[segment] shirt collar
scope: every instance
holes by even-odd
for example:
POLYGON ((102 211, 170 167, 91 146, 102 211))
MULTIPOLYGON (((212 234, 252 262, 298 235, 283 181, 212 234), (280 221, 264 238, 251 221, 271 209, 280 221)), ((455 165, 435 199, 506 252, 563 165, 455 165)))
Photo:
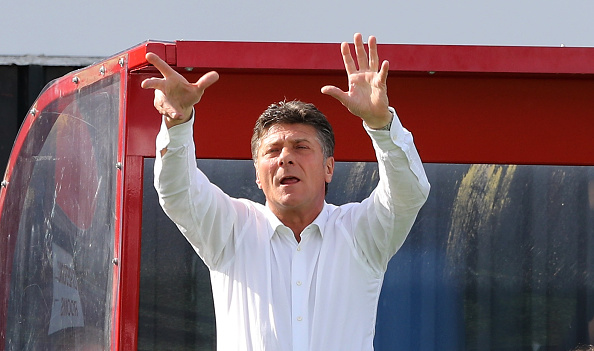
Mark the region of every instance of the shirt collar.
POLYGON ((324 205, 321 211, 314 221, 310 225, 310 226, 314 225, 317 226, 322 237, 323 239, 324 234, 325 224, 327 223, 328 217, 328 206, 326 202, 324 202, 324 205))
MULTIPOLYGON (((322 237, 323 238, 324 231, 325 227, 328 217, 328 205, 325 201, 323 207, 318 216, 314 220, 308 227, 313 226, 317 226, 322 237)), ((280 227, 286 227, 276 216, 270 209, 266 204, 264 214, 265 214, 270 225, 272 229, 270 232, 270 239, 279 228, 280 227)))

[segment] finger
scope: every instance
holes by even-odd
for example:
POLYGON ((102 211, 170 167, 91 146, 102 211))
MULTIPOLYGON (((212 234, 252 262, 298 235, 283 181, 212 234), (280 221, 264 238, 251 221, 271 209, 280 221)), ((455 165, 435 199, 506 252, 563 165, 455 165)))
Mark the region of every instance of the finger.
POLYGON ((157 68, 162 75, 166 78, 171 77, 171 76, 176 74, 175 70, 172 68, 164 61, 157 55, 151 52, 150 52, 145 55, 146 60, 156 68, 157 68))
POLYGON ((343 58, 343 60, 347 74, 351 74, 356 72, 357 70, 353 59, 351 53, 348 43, 344 42, 341 45, 341 51, 343 58))
POLYGON ((360 33, 356 33, 354 37, 355 50, 359 68, 359 70, 369 70, 369 64, 368 60, 367 53, 364 46, 361 34, 360 33))
POLYGON ((379 73, 380 81, 385 84, 387 81, 388 74, 389 70, 389 61, 385 60, 382 63, 381 69, 380 69, 379 73))
POLYGON ((191 114, 191 110, 184 114, 184 110, 182 107, 177 105, 173 105, 168 102, 158 98, 157 94, 155 94, 155 100, 154 105, 157 111, 162 115, 176 120, 185 119, 189 118, 191 114))
POLYGON ((371 71, 376 72, 378 71, 379 64, 379 60, 377 48, 377 42, 375 37, 370 35, 368 43, 369 53, 369 67, 371 71))
POLYGON ((348 93, 344 92, 340 88, 333 86, 327 85, 329 86, 326 86, 322 87, 321 91, 322 93, 333 97, 339 101, 344 105, 345 104, 348 97, 348 93))
POLYGON ((149 78, 144 80, 141 84, 142 89, 157 89, 161 90, 164 88, 165 82, 162 78, 156 78, 152 77, 154 78, 149 78))
POLYGON ((212 71, 205 74, 195 83, 193 85, 200 89, 205 90, 217 81, 218 81, 219 77, 218 73, 214 71, 212 71))

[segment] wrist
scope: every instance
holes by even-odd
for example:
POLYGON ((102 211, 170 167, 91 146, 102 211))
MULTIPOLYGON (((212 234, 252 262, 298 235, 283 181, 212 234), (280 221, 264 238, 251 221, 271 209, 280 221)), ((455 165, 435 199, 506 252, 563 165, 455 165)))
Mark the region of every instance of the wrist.
POLYGON ((375 130, 388 130, 389 132, 394 116, 390 110, 385 111, 387 112, 382 118, 378 118, 373 124, 366 123, 369 128, 375 130))
POLYGON ((392 123, 393 119, 391 119, 390 122, 383 127, 374 129, 375 130, 390 131, 390 130, 392 123))
POLYGON ((175 115, 171 117, 167 115, 163 115, 165 123, 165 124, 168 129, 174 126, 185 123, 192 119, 194 115, 194 110, 192 106, 191 108, 185 111, 184 111, 182 115, 175 115))

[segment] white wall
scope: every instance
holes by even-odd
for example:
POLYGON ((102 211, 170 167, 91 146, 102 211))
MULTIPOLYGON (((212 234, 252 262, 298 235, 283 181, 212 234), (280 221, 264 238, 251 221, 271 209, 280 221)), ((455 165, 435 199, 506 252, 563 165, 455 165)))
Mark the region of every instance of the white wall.
POLYGON ((143 1, 109 0, 100 1, 80 0, 0 0, 0 56, 40 55, 53 56, 110 56, 148 39, 167 40, 185 39, 191 40, 288 41, 311 42, 336 42, 352 40, 352 32, 359 31, 365 35, 375 34, 382 43, 513 45, 548 46, 594 46, 594 0, 387 0, 383 1, 325 0, 147 0, 143 1))

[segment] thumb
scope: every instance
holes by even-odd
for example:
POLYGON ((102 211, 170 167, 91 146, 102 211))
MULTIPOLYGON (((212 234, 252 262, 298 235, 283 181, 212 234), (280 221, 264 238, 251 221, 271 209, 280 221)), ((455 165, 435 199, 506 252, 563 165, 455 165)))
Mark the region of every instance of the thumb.
POLYGON ((344 105, 348 96, 348 94, 337 87, 333 86, 323 86, 321 90, 322 93, 333 97, 339 101, 344 105))
POLYGON ((147 78, 141 83, 141 87, 144 89, 160 89, 163 87, 164 83, 162 79, 160 78, 147 78))
POLYGON ((212 71, 205 74, 195 83, 193 85, 200 89, 204 90, 211 86, 213 84, 218 81, 219 77, 218 73, 214 71, 212 71))

